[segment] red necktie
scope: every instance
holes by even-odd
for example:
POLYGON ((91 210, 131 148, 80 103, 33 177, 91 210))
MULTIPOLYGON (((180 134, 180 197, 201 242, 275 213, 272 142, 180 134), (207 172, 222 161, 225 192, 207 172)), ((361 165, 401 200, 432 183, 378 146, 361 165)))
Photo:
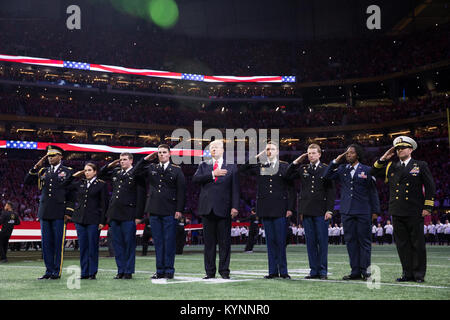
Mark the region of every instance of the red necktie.
MULTIPOLYGON (((213 167, 213 171, 217 169, 218 167, 218 162, 216 159, 214 166, 213 167)), ((218 178, 216 176, 214 181, 216 182, 218 178)))

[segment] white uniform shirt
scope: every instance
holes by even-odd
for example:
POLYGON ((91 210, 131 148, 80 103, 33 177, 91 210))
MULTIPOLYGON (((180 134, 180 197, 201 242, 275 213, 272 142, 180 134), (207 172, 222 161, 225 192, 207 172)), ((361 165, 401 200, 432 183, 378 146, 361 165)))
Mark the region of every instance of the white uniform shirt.
POLYGON ((385 234, 393 234, 393 226, 391 225, 386 225, 384 226, 385 232, 385 234))
POLYGON ((373 225, 372 230, 372 234, 376 234, 377 228, 375 225, 373 225))
POLYGON ((428 233, 430 234, 434 234, 432 235, 436 234, 436 230, 435 225, 431 224, 429 225, 428 226, 428 233))
POLYGON ((450 223, 446 224, 444 226, 444 233, 446 234, 450 234, 450 223))
POLYGON ((377 235, 378 237, 383 236, 383 228, 381 227, 379 227, 375 230, 377 231, 377 235))

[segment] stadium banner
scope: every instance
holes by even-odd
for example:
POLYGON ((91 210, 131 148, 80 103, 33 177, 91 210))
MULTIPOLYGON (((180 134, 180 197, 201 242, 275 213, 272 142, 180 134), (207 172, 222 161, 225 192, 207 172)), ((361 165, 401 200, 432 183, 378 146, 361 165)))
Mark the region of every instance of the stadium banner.
MULTIPOLYGON (((19 225, 15 226, 10 238, 9 242, 22 242, 41 241, 41 232, 40 223, 37 221, 22 221, 19 225)), ((68 222, 66 229, 66 240, 72 240, 77 239, 77 234, 76 229, 74 223, 68 222)), ((185 226, 185 231, 202 230, 203 228, 202 224, 190 224, 185 226)), ((136 227, 136 235, 138 236, 142 235, 145 225, 143 224, 138 224, 136 227)), ((244 222, 240 223, 234 222, 232 224, 233 227, 237 226, 241 227, 244 226, 248 226, 251 224, 248 222, 244 222)), ((100 238, 104 238, 107 237, 108 224, 101 231, 100 238)))
POLYGON ((274 83, 292 83, 296 82, 296 76, 211 76, 196 74, 182 73, 144 69, 126 68, 126 67, 97 64, 62 60, 55 60, 51 59, 22 56, 17 56, 0 54, 0 61, 44 66, 92 71, 136 75, 170 79, 196 81, 203 82, 226 83, 233 82, 237 83, 241 82, 252 83, 263 83, 267 82, 274 83))

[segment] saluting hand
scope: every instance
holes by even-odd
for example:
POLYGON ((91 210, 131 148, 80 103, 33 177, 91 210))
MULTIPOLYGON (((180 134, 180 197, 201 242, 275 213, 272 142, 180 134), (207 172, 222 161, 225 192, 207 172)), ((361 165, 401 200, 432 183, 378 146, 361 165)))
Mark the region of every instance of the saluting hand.
POLYGON ((115 167, 115 166, 119 165, 120 161, 120 159, 117 159, 115 160, 108 165, 108 168, 115 167))
POLYGON ((83 176, 85 175, 85 171, 83 170, 79 170, 81 171, 77 171, 74 175, 73 173, 73 177, 74 177, 78 178, 83 176))
POLYGON ((305 153, 301 155, 300 156, 292 162, 294 162, 294 164, 298 164, 304 161, 308 155, 308 153, 305 153))
POLYGON ((156 151, 148 155, 144 158, 146 161, 150 161, 156 158, 156 157, 158 153, 156 151))
POLYGON ((324 220, 329 220, 333 217, 332 216, 328 211, 326 214, 325 212, 324 220))
POLYGON ((180 212, 175 212, 175 219, 176 219, 178 220, 182 218, 182 213, 180 212))
POLYGON ((261 156, 267 151, 265 150, 262 151, 257 155, 254 157, 257 159, 261 156))
POLYGON ((103 229, 104 225, 103 224, 99 224, 98 229, 99 230, 103 229))
POLYGON ((395 147, 391 147, 388 151, 386 151, 384 155, 380 158, 381 161, 385 161, 390 159, 391 158, 395 155, 395 147))
POLYGON ((288 210, 286 213, 286 218, 290 218, 288 217, 292 216, 293 212, 292 214, 292 211, 288 210))
POLYGON ((341 162, 342 159, 347 155, 348 151, 347 149, 346 151, 338 156, 335 160, 337 163, 341 162))
POLYGON ((35 164, 34 169, 37 169, 42 166, 44 162, 48 157, 47 153, 45 156, 44 156, 35 164))

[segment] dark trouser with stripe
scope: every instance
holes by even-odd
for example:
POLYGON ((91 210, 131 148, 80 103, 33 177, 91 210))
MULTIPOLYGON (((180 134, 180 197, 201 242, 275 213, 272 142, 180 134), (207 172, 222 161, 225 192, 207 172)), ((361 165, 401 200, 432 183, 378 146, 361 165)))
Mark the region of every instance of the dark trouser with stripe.
POLYGON ((150 221, 155 249, 156 261, 156 270, 157 274, 168 274, 173 275, 175 271, 174 266, 176 250, 176 226, 177 220, 172 216, 164 216, 150 215, 150 221))
POLYGON ((262 218, 263 225, 266 232, 267 251, 268 257, 269 274, 274 275, 284 275, 288 274, 286 252, 286 243, 287 223, 287 219, 284 217, 280 217, 278 218, 262 218))
POLYGON ((304 230, 305 228, 306 243, 311 276, 327 276, 328 239, 328 221, 324 220, 324 216, 304 216, 303 219, 304 230))
POLYGON ((202 217, 204 240, 204 262, 206 274, 209 276, 215 276, 216 270, 216 245, 219 244, 219 274, 226 276, 229 276, 230 271, 229 269, 231 249, 231 216, 227 217, 218 217, 211 212, 210 214, 202 217))
POLYGON ((60 276, 62 269, 62 264, 64 245, 65 232, 64 231, 64 219, 50 220, 42 219, 40 222, 41 229, 42 245, 43 257, 46 268, 46 275, 55 276, 60 276))
POLYGON ((398 253, 402 266, 403 272, 403 276, 408 277, 412 277, 416 279, 424 279, 426 271, 426 255, 425 240, 423 231, 424 227, 424 218, 420 215, 415 216, 393 216, 394 234, 398 253))
POLYGON ((114 251, 119 274, 133 274, 135 271, 135 260, 136 238, 136 225, 134 220, 124 221, 112 220, 110 224, 113 240, 114 251))
POLYGON ((80 255, 81 277, 90 276, 95 276, 98 270, 99 252, 99 244, 100 230, 98 230, 98 225, 89 224, 91 225, 80 224, 76 224, 77 235, 79 240, 80 255))
POLYGON ((367 274, 367 269, 371 263, 371 241, 372 237, 371 232, 371 216, 366 214, 352 215, 343 214, 342 219, 344 231, 344 236, 350 260, 351 271, 351 275, 355 276, 367 274))

